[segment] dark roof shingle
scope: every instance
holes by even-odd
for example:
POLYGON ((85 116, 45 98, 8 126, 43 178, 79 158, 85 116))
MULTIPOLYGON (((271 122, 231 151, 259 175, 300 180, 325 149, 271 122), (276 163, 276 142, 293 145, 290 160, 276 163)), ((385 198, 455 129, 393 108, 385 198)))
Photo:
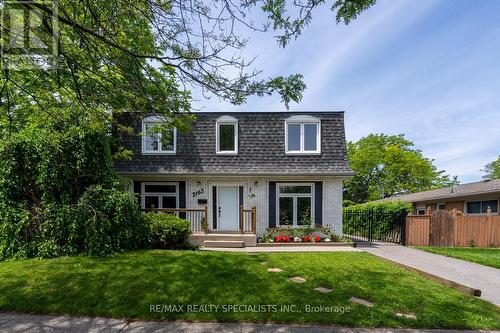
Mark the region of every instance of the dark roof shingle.
MULTIPOLYGON (((133 158, 129 161, 116 161, 115 166, 119 173, 138 173, 211 174, 313 174, 336 175, 352 175, 347 162, 343 112, 305 112, 301 113, 283 112, 245 112, 231 113, 209 112, 195 112, 196 119, 190 132, 185 134, 178 133, 177 144, 177 153, 173 155, 141 155, 141 138, 136 135, 123 135, 122 140, 125 146, 133 151, 133 158), (285 141, 284 126, 285 118, 300 114, 321 118, 321 155, 290 156, 285 154, 285 141), (237 156, 223 156, 215 154, 215 135, 216 119, 223 115, 230 115, 238 119, 239 133, 239 151, 237 156)), ((141 132, 141 121, 127 113, 120 116, 119 121, 135 128, 137 132, 141 132)))

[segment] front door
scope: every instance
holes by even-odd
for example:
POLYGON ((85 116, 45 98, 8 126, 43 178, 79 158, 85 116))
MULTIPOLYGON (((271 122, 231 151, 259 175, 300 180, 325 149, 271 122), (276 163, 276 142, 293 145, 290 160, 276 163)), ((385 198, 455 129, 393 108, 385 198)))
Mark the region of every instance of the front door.
POLYGON ((218 230, 239 230, 239 190, 237 186, 219 186, 217 195, 218 223, 218 230))

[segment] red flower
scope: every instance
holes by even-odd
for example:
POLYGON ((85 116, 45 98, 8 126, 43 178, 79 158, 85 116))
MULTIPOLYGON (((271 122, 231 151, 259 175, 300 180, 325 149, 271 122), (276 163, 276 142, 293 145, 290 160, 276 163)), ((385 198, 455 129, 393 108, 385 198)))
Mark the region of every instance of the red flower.
POLYGON ((281 242, 281 236, 276 236, 274 240, 276 241, 274 242, 281 242))
POLYGON ((290 237, 288 236, 283 236, 282 238, 284 242, 289 242, 290 241, 290 237))
POLYGON ((305 241, 303 242, 307 242, 311 241, 310 235, 306 235, 303 240, 305 241))
POLYGON ((314 235, 314 241, 316 242, 320 242, 321 240, 320 236, 316 235, 315 237, 314 235))

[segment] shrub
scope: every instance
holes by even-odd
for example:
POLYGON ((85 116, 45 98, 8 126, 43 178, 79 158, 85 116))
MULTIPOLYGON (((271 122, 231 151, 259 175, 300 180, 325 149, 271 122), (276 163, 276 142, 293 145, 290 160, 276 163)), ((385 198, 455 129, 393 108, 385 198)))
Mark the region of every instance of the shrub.
POLYGON ((187 246, 189 237, 191 234, 190 222, 180 218, 175 215, 166 213, 153 213, 146 213, 143 218, 149 230, 149 242, 152 247, 165 249, 166 248, 179 248, 187 246))
POLYGON ((117 189, 106 189, 98 185, 87 189, 76 205, 48 204, 41 208, 32 211, 21 205, 6 205, 0 200, 0 259, 13 258, 27 258, 31 257, 48 258, 64 255, 86 254, 96 256, 101 256, 121 251, 147 247, 148 231, 143 221, 136 198, 133 194, 117 189))
POLYGON ((147 242, 147 230, 143 224, 136 197, 132 194, 123 191, 113 165, 111 155, 113 139, 110 135, 107 123, 100 121, 94 121, 78 113, 69 111, 40 121, 33 118, 34 123, 18 124, 15 130, 0 141, 0 259, 23 257, 51 257, 76 254, 104 255, 119 251, 133 249, 144 246, 147 242))
POLYGON ((80 239, 77 243, 83 244, 82 252, 88 254, 98 256, 125 250, 130 250, 140 248, 146 245, 147 241, 148 231, 140 212, 136 197, 131 193, 115 189, 106 189, 98 185, 89 188, 79 200, 77 209, 79 214, 79 219, 80 223, 77 228, 81 228, 80 239))
POLYGON ((26 258, 32 256, 34 251, 33 248, 34 243, 29 243, 26 240, 31 238, 30 231, 32 229, 30 225, 30 214, 21 206, 13 203, 9 205, 4 202, 0 201, 0 259, 9 258, 26 258))

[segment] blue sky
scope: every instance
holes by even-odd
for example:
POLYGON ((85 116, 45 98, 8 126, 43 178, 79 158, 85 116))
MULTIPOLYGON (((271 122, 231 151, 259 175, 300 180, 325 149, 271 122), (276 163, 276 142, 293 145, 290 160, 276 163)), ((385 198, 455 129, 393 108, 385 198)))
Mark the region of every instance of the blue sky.
MULTIPOLYGON (((252 35, 249 45, 242 53, 248 58, 258 56, 254 67, 264 70, 263 77, 300 73, 304 74, 307 89, 301 102, 290 106, 290 110, 346 110, 346 134, 348 140, 356 140, 371 133, 404 134, 428 157, 435 159, 434 165, 452 175, 457 175, 462 183, 479 180, 483 174, 479 170, 487 163, 496 159, 500 152, 500 1, 486 0, 424 0, 378 0, 377 4, 348 26, 335 25, 333 13, 325 6, 314 13, 313 20, 302 36, 284 49, 277 46, 272 32, 252 35)), ((237 107, 214 98, 208 100, 201 98, 193 105, 206 111, 278 111, 286 109, 277 96, 263 98, 251 97, 246 104, 237 107)))

